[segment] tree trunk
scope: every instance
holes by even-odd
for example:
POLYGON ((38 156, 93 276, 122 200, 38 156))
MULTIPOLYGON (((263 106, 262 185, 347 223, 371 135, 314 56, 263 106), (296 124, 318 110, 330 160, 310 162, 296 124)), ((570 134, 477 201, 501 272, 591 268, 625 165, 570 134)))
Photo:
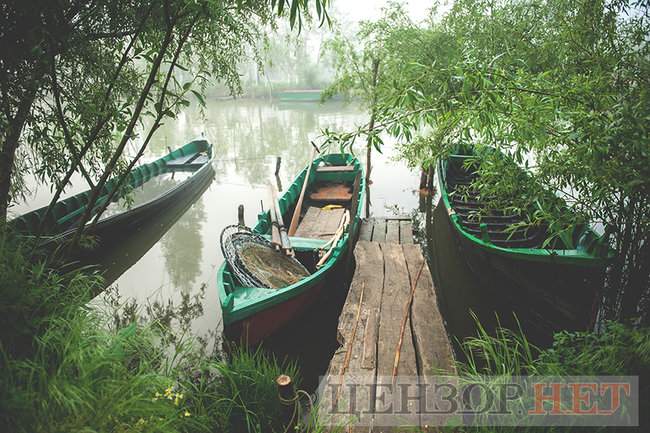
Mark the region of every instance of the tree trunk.
POLYGON ((172 40, 173 36, 174 25, 168 28, 160 49, 152 65, 146 84, 141 92, 130 121, 123 134, 122 138, 115 151, 112 158, 108 163, 91 196, 84 212, 79 222, 79 227, 74 236, 68 248, 72 249, 78 244, 84 229, 86 222, 88 222, 101 192, 119 160, 126 145, 131 138, 134 129, 146 104, 151 89, 154 84, 165 54, 172 40))
MULTIPOLYGON (((365 180, 366 188, 369 189, 370 183, 370 178, 372 167, 371 163, 372 145, 371 137, 374 130, 376 111, 375 109, 377 100, 377 94, 376 90, 378 78, 379 64, 379 59, 373 59, 372 70, 372 93, 371 108, 370 106, 371 113, 368 131, 368 136, 366 158, 366 173, 365 180)), ((365 218, 369 217, 370 200, 368 195, 366 201, 365 218)))
POLYGON ((101 216, 110 204, 117 193, 122 187, 134 166, 144 153, 150 141, 157 129, 161 126, 161 122, 164 116, 165 108, 165 101, 168 91, 168 87, 172 77, 183 48, 196 22, 196 18, 188 27, 182 36, 175 51, 164 81, 158 103, 160 109, 146 137, 136 155, 131 161, 111 192, 104 203, 94 217, 92 225, 94 226, 99 220, 101 216))
POLYGON ((8 119, 8 125, 4 136, 4 140, 0 154, 0 227, 4 226, 7 220, 7 213, 10 202, 10 196, 11 184, 15 158, 15 154, 19 146, 19 141, 24 127, 34 101, 40 79, 34 78, 26 92, 23 96, 13 119, 8 119))

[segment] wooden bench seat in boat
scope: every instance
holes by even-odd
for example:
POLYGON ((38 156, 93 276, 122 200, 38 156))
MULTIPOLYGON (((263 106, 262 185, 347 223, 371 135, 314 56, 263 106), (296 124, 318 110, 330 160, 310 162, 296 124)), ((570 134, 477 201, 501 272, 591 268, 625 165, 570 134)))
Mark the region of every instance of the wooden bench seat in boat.
POLYGON ((326 173, 333 172, 337 173, 344 172, 353 172, 354 170, 354 166, 350 165, 347 165, 343 166, 319 166, 316 170, 317 173, 326 173))
POLYGON ((324 183, 316 187, 316 189, 309 194, 309 200, 314 201, 332 203, 346 203, 352 200, 352 194, 351 187, 343 183, 324 183))
POLYGON ((313 206, 310 206, 300 222, 295 234, 296 237, 329 240, 335 233, 345 212, 345 208, 337 208, 328 210, 313 206))

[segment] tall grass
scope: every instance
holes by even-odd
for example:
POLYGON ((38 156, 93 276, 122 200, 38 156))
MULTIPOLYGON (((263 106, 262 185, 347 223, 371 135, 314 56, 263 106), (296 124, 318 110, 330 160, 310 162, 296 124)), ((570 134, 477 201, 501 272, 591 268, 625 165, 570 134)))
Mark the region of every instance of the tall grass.
POLYGON ((0 294, 3 300, 0 312, 0 431, 21 432, 260 432, 284 431, 282 409, 275 387, 275 378, 282 373, 298 378, 297 367, 242 349, 234 351, 228 360, 199 358, 196 345, 177 342, 173 362, 169 362, 169 351, 159 323, 123 322, 117 327, 106 325, 110 318, 85 306, 89 297, 101 283, 99 276, 81 272, 61 275, 49 268, 46 262, 31 263, 26 257, 28 247, 4 235, 0 240, 0 294))
MULTIPOLYGON (((513 376, 638 376, 640 381, 639 410, 640 428, 625 428, 624 431, 646 431, 649 422, 650 406, 650 388, 644 381, 650 374, 650 329, 646 328, 637 329, 615 322, 607 322, 600 332, 573 332, 563 331, 555 334, 552 347, 544 349, 537 348, 528 342, 522 329, 512 330, 498 326, 492 335, 480 324, 477 317, 473 316, 477 326, 477 335, 460 343, 467 361, 457 363, 457 370, 462 381, 470 383, 483 383, 489 386, 513 376)), ((514 427, 481 426, 477 427, 464 427, 455 431, 483 433, 492 432, 552 432, 597 431, 616 432, 621 431, 621 427, 592 427, 581 430, 575 427, 514 427)))

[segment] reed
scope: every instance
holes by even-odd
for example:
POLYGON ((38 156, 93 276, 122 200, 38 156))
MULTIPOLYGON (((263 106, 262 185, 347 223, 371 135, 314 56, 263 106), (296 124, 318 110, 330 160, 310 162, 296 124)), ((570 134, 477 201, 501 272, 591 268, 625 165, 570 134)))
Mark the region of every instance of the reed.
POLYGON ((61 275, 50 269, 47 263, 33 264, 26 259, 27 246, 6 237, 0 238, 0 293, 5 301, 0 308, 0 431, 23 432, 258 432, 283 431, 283 419, 274 380, 281 373, 292 375, 295 382, 300 377, 295 364, 281 362, 262 353, 239 349, 232 352, 228 359, 202 358, 196 356, 197 345, 176 341, 173 363, 169 361, 169 351, 161 334, 161 324, 133 320, 107 326, 111 316, 86 307, 87 297, 100 281, 97 275, 80 272, 61 275))

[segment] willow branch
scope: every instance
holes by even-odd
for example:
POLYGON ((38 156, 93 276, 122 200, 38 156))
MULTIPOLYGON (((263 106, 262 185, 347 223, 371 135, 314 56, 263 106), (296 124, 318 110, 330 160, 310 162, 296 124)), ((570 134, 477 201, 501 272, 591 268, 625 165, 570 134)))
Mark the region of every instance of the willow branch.
POLYGON ((156 130, 160 127, 160 123, 164 115, 167 110, 163 105, 167 95, 167 90, 183 48, 190 34, 198 19, 198 15, 188 27, 185 33, 183 34, 173 55, 172 61, 166 75, 162 88, 160 97, 158 101, 159 111, 149 132, 135 157, 133 158, 104 203, 94 217, 92 225, 96 224, 103 213, 112 201, 115 195, 121 188, 130 173, 132 169, 143 154, 147 147, 156 130))

